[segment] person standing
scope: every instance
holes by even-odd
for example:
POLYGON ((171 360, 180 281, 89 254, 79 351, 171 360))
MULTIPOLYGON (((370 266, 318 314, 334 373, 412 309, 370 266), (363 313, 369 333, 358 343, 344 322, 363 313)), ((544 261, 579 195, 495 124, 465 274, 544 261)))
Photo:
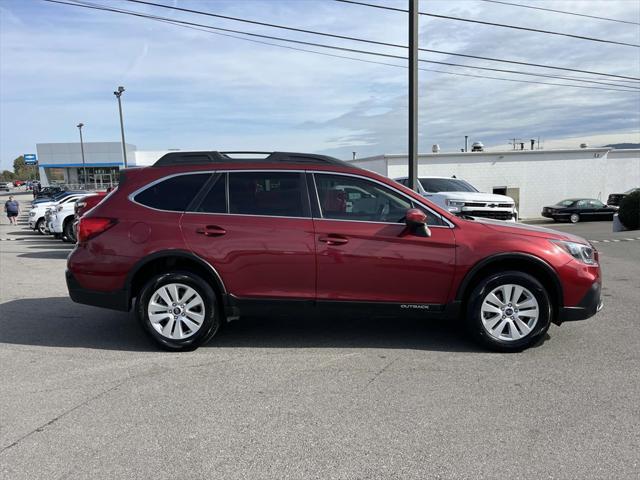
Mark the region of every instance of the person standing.
POLYGON ((7 203, 6 201, 4 206, 6 214, 9 220, 10 224, 17 225, 17 217, 20 212, 20 206, 18 201, 14 200, 14 196, 9 196, 7 203))

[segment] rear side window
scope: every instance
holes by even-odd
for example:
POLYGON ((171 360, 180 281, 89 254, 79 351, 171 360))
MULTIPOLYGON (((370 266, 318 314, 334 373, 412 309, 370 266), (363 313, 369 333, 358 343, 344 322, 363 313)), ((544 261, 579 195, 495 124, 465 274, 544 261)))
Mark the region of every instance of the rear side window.
POLYGON ((187 174, 175 176, 162 181, 151 186, 139 193, 134 198, 135 201, 143 205, 160 210, 177 211, 184 211, 201 189, 210 176, 209 172, 200 174, 187 174))
POLYGON ((307 217, 303 193, 307 193, 303 188, 303 178, 300 173, 280 172, 249 172, 239 173, 229 173, 229 195, 230 213, 273 216, 298 217, 307 217))

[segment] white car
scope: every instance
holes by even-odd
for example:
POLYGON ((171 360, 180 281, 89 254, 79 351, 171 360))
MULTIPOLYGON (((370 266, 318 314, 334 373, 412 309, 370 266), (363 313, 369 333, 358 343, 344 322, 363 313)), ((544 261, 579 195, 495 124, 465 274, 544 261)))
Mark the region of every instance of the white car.
MULTIPOLYGON (((461 179, 449 177, 420 177, 418 183, 418 192, 431 201, 446 210, 457 215, 488 218, 506 221, 517 222, 518 215, 513 198, 503 195, 480 192, 469 183, 461 179)), ((394 179, 403 185, 408 186, 408 177, 394 179)))
POLYGON ((75 215, 75 210, 76 202, 94 194, 90 194, 88 195, 84 195, 70 202, 62 203, 55 206, 51 213, 50 219, 47 225, 49 232, 62 237, 62 239, 71 241, 74 237, 73 230, 73 223, 75 215))
POLYGON ((79 193, 75 194, 69 195, 56 202, 52 201, 37 203, 32 208, 29 213, 29 227, 44 235, 48 233, 48 229, 45 218, 46 211, 50 208, 56 208, 57 206, 66 204, 70 202, 73 206, 76 200, 87 195, 86 193, 79 193))

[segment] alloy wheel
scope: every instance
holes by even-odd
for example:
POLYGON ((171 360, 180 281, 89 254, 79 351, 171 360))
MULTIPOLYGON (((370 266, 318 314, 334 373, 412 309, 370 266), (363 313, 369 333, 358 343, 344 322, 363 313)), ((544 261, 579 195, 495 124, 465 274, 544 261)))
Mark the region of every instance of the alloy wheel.
POLYGON ((515 284, 505 284, 494 289, 486 295, 481 306, 481 318, 483 327, 488 334, 494 338, 504 341, 516 341, 522 339, 532 332, 538 321, 540 313, 538 302, 533 294, 525 287, 515 284))
POLYGON ((190 337, 200 330, 205 318, 205 306, 202 296, 193 288, 187 285, 179 283, 170 283, 160 287, 152 294, 147 308, 147 312, 150 324, 160 335, 173 340, 182 340, 190 337))
POLYGON ((580 215, 575 213, 570 215, 570 219, 571 223, 578 223, 580 219, 580 215))

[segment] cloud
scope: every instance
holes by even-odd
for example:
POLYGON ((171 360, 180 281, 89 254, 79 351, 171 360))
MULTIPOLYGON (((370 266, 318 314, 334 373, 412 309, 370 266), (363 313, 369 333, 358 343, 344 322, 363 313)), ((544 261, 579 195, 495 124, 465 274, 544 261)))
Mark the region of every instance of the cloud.
MULTIPOLYGON (((127 88, 123 100, 127 140, 143 149, 185 148, 282 149, 323 152, 345 157, 406 151, 407 117, 407 70, 263 45, 132 17, 37 2, 7 0, 0 9, 0 160, 5 169, 17 155, 34 150, 36 142, 77 141, 76 123, 84 122, 87 141, 119 141, 119 125, 113 89, 122 83, 127 88)), ((633 135, 640 130, 640 94, 506 82, 420 71, 420 148, 429 151, 436 142, 446 151, 459 148, 465 134, 491 145, 506 145, 511 137, 556 139, 585 137, 609 133, 633 135)), ((435 19, 421 18, 421 45, 427 48, 630 75, 640 77, 640 60, 637 49, 435 19)), ((405 14, 324 1, 271 1, 214 2, 179 1, 178 6, 402 44, 406 43, 405 14)), ((640 43, 640 31, 632 26, 472 1, 423 1, 421 8, 432 12, 640 43)), ((219 26, 317 42, 403 54, 403 50, 359 44, 118 2, 107 2, 111 5, 219 26)), ((638 3, 622 1, 589 2, 557 1, 548 7, 620 18, 639 17, 638 3)), ((422 54, 423 59, 548 73, 553 71, 436 54, 422 54)), ((421 63, 424 69, 565 83, 570 80, 554 80, 421 63)), ((363 59, 399 64, 403 61, 343 53, 363 59)))

